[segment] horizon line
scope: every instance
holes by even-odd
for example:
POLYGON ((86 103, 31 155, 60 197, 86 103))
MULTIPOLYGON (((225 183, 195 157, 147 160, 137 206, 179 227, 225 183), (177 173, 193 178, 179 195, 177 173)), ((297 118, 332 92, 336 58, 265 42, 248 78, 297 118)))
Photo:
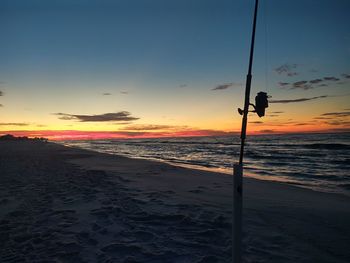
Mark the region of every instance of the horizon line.
MULTIPOLYGON (((92 131, 70 130, 14 130, 10 131, 0 131, 0 136, 8 135, 12 135, 16 137, 41 138, 45 138, 51 141, 78 140, 92 140, 115 139, 144 139, 169 138, 202 137, 234 136, 240 135, 240 131, 224 131, 202 130, 191 131, 169 132, 131 132, 125 131, 121 132, 117 131, 92 131)), ((346 133, 350 132, 350 128, 344 128, 342 129, 307 130, 291 131, 251 131, 247 134, 250 136, 273 135, 304 134, 312 134, 335 133, 346 133)))

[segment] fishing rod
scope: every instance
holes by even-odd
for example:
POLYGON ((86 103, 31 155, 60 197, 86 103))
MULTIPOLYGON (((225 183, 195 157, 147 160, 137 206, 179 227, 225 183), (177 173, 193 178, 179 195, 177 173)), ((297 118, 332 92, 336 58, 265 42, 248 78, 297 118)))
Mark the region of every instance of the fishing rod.
POLYGON ((243 174, 243 163, 244 149, 246 136, 248 115, 249 111, 249 106, 253 106, 254 110, 250 112, 255 112, 260 117, 265 116, 265 110, 268 106, 268 97, 266 92, 259 92, 255 98, 255 105, 250 102, 250 95, 252 75, 252 68, 254 51, 256 26, 259 0, 255 0, 255 4, 251 42, 249 61, 248 73, 246 77, 245 97, 244 104, 244 109, 238 109, 239 114, 242 115, 241 142, 239 162, 240 163, 234 164, 233 189, 233 205, 232 228, 232 257, 233 263, 240 263, 242 256, 242 212, 243 174))

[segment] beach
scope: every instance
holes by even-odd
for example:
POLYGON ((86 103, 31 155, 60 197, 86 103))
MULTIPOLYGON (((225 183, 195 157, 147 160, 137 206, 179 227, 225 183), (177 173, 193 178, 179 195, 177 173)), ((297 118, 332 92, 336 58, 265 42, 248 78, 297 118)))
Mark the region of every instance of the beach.
MULTIPOLYGON (((165 163, 94 152, 47 142, 25 140, 21 141, 0 141, 0 262, 185 262, 198 263, 231 262, 232 176, 170 165, 165 163)), ((243 262, 350 262, 350 196, 319 192, 281 183, 265 181, 244 177, 243 210, 244 239, 243 262)))

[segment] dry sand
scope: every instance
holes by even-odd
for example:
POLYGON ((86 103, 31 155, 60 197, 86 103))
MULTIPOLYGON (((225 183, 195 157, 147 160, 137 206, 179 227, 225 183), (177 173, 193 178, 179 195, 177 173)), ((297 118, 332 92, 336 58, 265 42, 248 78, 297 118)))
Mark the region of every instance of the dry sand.
MULTIPOLYGON (((169 262, 210 263, 231 261, 231 232, 232 176, 188 169, 151 161, 131 159, 70 148, 55 144, 29 141, 0 142, 0 262, 146 262, 165 263, 169 262)), ((316 192, 283 184, 244 178, 244 262, 350 262, 350 197, 316 192)))

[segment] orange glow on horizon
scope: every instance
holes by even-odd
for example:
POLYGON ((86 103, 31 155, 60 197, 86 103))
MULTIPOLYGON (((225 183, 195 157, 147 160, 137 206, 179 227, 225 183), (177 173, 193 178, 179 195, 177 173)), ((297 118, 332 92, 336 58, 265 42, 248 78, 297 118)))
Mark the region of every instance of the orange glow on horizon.
MULTIPOLYGON (((23 136, 31 138, 40 137, 46 138, 52 141, 73 140, 92 140, 115 139, 131 139, 154 138, 177 137, 192 137, 215 136, 219 136, 240 135, 239 131, 192 130, 168 132, 124 131, 118 131, 114 132, 106 131, 89 131, 67 130, 37 130, 33 131, 23 130, 18 130, 16 131, 0 131, 0 136, 8 134, 18 137, 23 137, 23 136)), ((291 129, 291 127, 285 128, 283 129, 275 130, 253 131, 249 131, 248 135, 280 134, 303 133, 315 133, 338 132, 350 132, 350 129, 318 129, 318 130, 310 128, 298 129, 291 129)))
POLYGON ((114 139, 120 139, 143 138, 150 138, 173 137, 179 137, 214 136, 218 136, 234 134, 229 132, 203 130, 168 132, 125 132, 93 131, 84 131, 68 130, 50 131, 46 130, 40 131, 28 131, 0 131, 0 136, 4 135, 9 134, 19 137, 25 136, 30 138, 41 137, 46 138, 53 141, 68 140, 91 140, 114 139))

